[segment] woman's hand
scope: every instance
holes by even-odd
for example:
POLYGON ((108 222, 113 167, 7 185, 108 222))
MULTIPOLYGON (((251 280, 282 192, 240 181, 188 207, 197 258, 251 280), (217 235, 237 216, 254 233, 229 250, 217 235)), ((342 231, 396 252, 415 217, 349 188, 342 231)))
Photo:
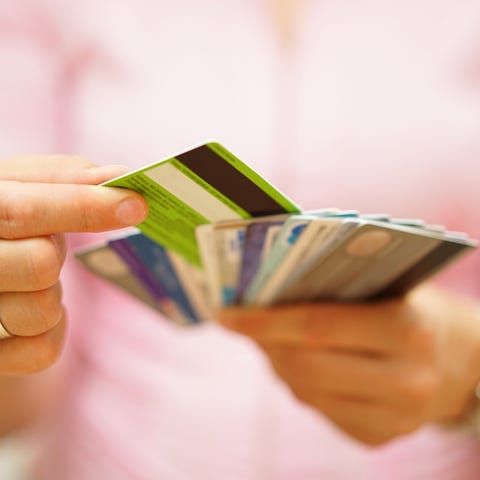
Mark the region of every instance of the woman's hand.
POLYGON ((250 336, 265 351, 275 371, 288 385, 297 398, 323 413, 342 429, 353 437, 368 444, 379 444, 415 430, 427 422, 451 422, 465 414, 471 404, 476 383, 480 380, 480 307, 473 302, 427 286, 418 288, 404 298, 375 303, 353 304, 318 303, 262 309, 234 309, 223 312, 220 319, 223 325, 237 332, 250 336))
POLYGON ((95 185, 125 172, 125 168, 120 166, 98 167, 83 158, 54 156, 50 157, 23 157, 0 162, 0 337, 9 337, 0 340, 0 376, 28 374, 41 370, 52 364, 60 352, 65 326, 65 316, 59 279, 66 252, 63 232, 95 232, 119 228, 139 223, 146 217, 147 207, 141 196, 131 191, 120 189, 99 187, 95 185))

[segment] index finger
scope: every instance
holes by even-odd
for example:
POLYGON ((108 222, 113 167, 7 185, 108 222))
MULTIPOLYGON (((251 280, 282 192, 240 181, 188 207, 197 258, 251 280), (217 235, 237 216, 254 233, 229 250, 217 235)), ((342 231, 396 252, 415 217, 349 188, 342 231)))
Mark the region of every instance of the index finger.
POLYGON ((148 207, 142 196, 130 190, 99 186, 32 183, 22 183, 14 181, 0 181, 0 238, 11 239, 34 237, 66 232, 95 232, 116 229, 141 223, 146 218, 148 207))
POLYGON ((221 312, 220 321, 223 325, 237 332, 250 336, 258 342, 264 344, 272 343, 317 348, 347 349, 380 353, 390 353, 404 347, 406 342, 410 341, 412 321, 415 316, 408 304, 403 301, 396 300, 374 304, 352 304, 318 303, 282 306, 265 309, 231 309, 221 312))

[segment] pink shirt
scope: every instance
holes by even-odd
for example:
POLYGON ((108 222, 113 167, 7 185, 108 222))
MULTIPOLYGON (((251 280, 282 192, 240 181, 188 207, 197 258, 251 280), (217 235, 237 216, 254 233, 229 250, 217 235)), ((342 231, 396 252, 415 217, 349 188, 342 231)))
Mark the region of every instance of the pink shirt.
MULTIPOLYGON (((339 207, 420 217, 480 237, 480 226, 475 214, 480 198, 477 182, 480 174, 480 4, 474 0, 391 2, 383 0, 304 1, 293 43, 284 43, 265 0, 202 1, 126 0, 108 1, 2 0, 0 12, 0 134, 0 156, 25 152, 48 153, 59 151, 80 153, 100 163, 146 164, 213 136, 306 207, 339 207)), ((70 258, 64 277, 65 295, 70 314, 71 336, 64 359, 68 379, 53 429, 45 433, 45 452, 37 471, 40 479, 273 479, 458 480, 479 478, 480 466, 479 443, 470 437, 430 427, 374 450, 350 440, 317 413, 298 403, 270 371, 264 358, 249 341, 214 326, 179 330, 121 292, 93 277, 70 258)), ((479 257, 476 253, 449 270, 443 281, 474 296, 480 294, 479 257)), ((73 246, 96 241, 99 236, 72 237, 73 246)))

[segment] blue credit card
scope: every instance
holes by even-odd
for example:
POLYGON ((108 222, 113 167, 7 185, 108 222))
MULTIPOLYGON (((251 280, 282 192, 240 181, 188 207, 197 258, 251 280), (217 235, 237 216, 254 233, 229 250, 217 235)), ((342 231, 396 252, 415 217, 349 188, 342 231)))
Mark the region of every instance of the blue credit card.
POLYGON ((242 261, 235 301, 235 303, 242 303, 244 295, 248 287, 260 268, 264 249, 265 238, 269 229, 273 226, 281 226, 283 221, 269 221, 250 224, 246 229, 243 247, 242 261))
POLYGON ((200 321, 188 298, 169 257, 166 249, 141 233, 125 237, 126 242, 155 281, 180 308, 191 321, 195 323, 200 321))

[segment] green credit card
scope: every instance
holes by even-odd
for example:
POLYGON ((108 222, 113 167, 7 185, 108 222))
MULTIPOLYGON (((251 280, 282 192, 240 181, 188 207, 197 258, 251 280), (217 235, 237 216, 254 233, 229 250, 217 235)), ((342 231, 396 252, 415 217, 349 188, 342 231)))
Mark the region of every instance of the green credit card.
POLYGON ((195 265, 201 265, 195 234, 195 230, 198 225, 226 220, 233 220, 285 213, 298 213, 301 209, 272 185, 221 145, 215 142, 208 142, 192 149, 150 165, 104 183, 103 185, 126 188, 140 192, 145 198, 149 207, 149 214, 145 221, 137 226, 143 233, 166 248, 173 250, 195 265))

